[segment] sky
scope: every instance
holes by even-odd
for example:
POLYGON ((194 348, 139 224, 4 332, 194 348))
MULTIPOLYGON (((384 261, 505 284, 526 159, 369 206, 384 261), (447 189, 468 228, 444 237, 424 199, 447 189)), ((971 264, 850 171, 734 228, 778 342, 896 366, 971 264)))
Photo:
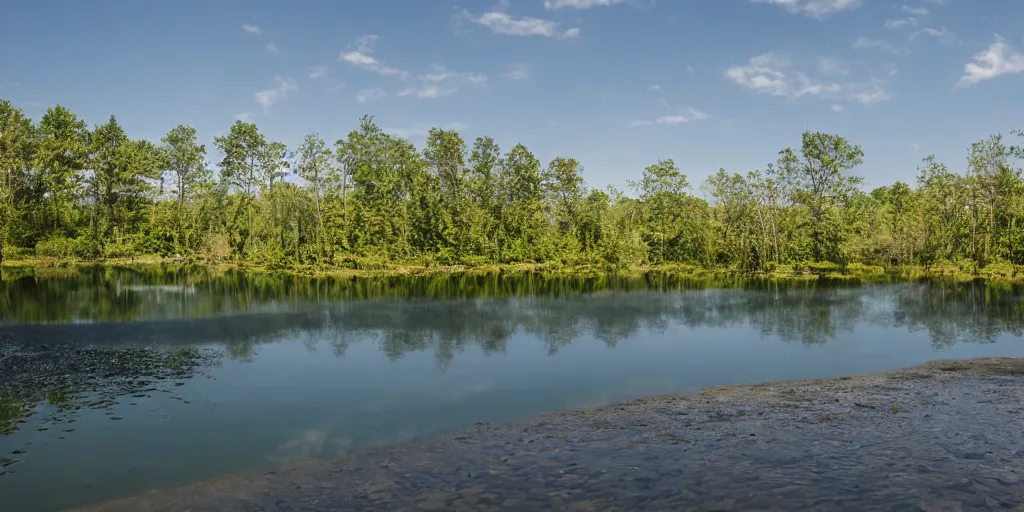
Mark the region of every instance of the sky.
POLYGON ((803 129, 837 133, 862 146, 866 159, 854 173, 864 177, 866 188, 915 179, 921 159, 930 153, 962 172, 971 142, 1024 126, 1024 0, 642 0, 350 0, 346 1, 192 0, 162 1, 120 0, 6 0, 0 42, 0 94, 37 120, 53 104, 65 105, 94 126, 114 113, 132 137, 157 140, 179 123, 195 127, 216 163, 212 141, 238 119, 255 122, 268 138, 296 146, 311 131, 332 142, 357 127, 360 116, 370 114, 384 130, 422 145, 431 126, 458 130, 469 145, 477 136, 490 135, 506 150, 522 142, 545 163, 558 155, 581 161, 588 185, 626 187, 647 165, 672 157, 699 194, 701 181, 719 169, 743 173, 766 166, 785 147, 798 147, 803 129))

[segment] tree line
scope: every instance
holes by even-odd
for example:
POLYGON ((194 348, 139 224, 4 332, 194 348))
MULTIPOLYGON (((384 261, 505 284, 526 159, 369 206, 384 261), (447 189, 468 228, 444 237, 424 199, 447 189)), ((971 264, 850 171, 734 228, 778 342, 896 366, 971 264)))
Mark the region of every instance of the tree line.
POLYGON ((178 125, 157 142, 131 139, 114 116, 93 128, 64 106, 52 107, 35 123, 9 101, 0 100, 0 261, 10 252, 62 258, 119 258, 145 255, 253 262, 277 268, 300 265, 382 268, 391 264, 467 264, 537 262, 631 266, 672 262, 756 272, 806 262, 902 265, 1024 263, 1024 181, 1020 164, 1024 149, 996 134, 971 146, 963 173, 929 156, 922 160, 915 185, 899 182, 866 192, 854 170, 864 161, 862 148, 833 133, 804 132, 799 149, 784 148, 771 165, 742 174, 719 169, 695 190, 671 158, 647 166, 629 186, 632 192, 587 187, 579 160, 560 156, 543 165, 523 143, 503 151, 492 137, 479 137, 469 145, 455 130, 430 129, 423 149, 385 132, 367 115, 355 130, 331 144, 314 132, 292 151, 283 143, 268 140, 253 123, 238 121, 213 141, 219 160, 212 165, 193 127, 178 125))

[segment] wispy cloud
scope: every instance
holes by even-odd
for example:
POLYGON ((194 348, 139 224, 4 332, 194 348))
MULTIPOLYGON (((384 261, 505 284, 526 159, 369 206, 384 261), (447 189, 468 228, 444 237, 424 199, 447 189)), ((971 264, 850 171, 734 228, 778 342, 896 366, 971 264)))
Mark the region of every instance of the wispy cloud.
POLYGON ((349 49, 368 54, 371 53, 378 40, 378 36, 373 34, 368 34, 360 37, 348 45, 349 49))
POLYGON ((859 37, 853 44, 853 48, 858 49, 875 49, 881 52, 893 55, 908 55, 910 52, 909 48, 894 45, 888 42, 880 40, 876 40, 864 37, 859 37))
POLYGON ((544 0, 544 6, 546 10, 556 10, 565 8, 582 9, 586 9, 603 6, 609 6, 622 3, 625 0, 544 0))
POLYGON ((830 108, 834 112, 842 112, 846 110, 846 106, 841 104, 832 104, 830 108))
POLYGON ((262 32, 260 27, 253 25, 244 24, 243 23, 242 28, 245 32, 253 34, 261 34, 262 32))
POLYGON ((276 55, 280 55, 282 53, 281 52, 278 46, 272 41, 271 41, 267 43, 265 47, 266 51, 272 54, 276 55))
POLYGON ((631 128, 662 125, 666 125, 670 126, 684 124, 691 122, 709 119, 711 116, 703 112, 693 108, 688 108, 685 114, 681 115, 668 115, 659 117, 652 120, 639 120, 628 122, 627 127, 631 128))
POLYGON ((755 3, 763 3, 775 5, 783 8, 792 13, 801 14, 818 19, 823 19, 840 12, 857 8, 861 5, 861 0, 750 0, 755 3))
POLYGON ((853 101, 868 104, 888 99, 888 95, 878 82, 829 82, 814 79, 796 68, 787 56, 772 51, 750 59, 746 65, 730 67, 725 74, 726 79, 758 93, 794 99, 805 97, 817 97, 837 101, 853 101))
POLYGON ((409 73, 386 64, 371 55, 378 38, 377 36, 371 34, 362 36, 348 45, 350 51, 342 52, 339 56, 339 60, 346 62, 354 66, 363 68, 381 75, 388 76, 397 76, 403 79, 408 78, 409 73))
POLYGON ((359 103, 365 103, 382 99, 387 96, 387 92, 383 89, 378 87, 365 89, 358 92, 356 98, 359 103))
POLYGON ((907 13, 916 16, 926 16, 929 14, 929 10, 924 7, 914 7, 907 5, 902 6, 902 10, 907 13))
POLYGON ((404 79, 408 77, 408 73, 388 65, 367 54, 357 51, 351 52, 342 52, 338 59, 355 66, 360 67, 385 76, 397 76, 404 79))
POLYGON ((449 96, 458 90, 462 84, 470 84, 478 86, 483 86, 487 84, 489 79, 486 75, 478 73, 451 71, 440 65, 433 65, 428 72, 416 78, 421 82, 418 86, 409 87, 399 91, 398 96, 411 96, 424 99, 434 99, 449 96))
POLYGON ((662 86, 659 84, 652 84, 647 87, 648 92, 649 91, 657 91, 661 90, 662 86))
POLYGON ((493 11, 485 12, 479 15, 474 15, 466 11, 462 11, 462 17, 476 24, 482 25, 494 33, 498 34, 527 37, 534 36, 549 38, 570 39, 579 37, 581 31, 578 27, 562 30, 560 23, 551 20, 529 17, 516 18, 502 11, 493 11))
POLYGON ((954 46, 960 44, 959 38, 945 27, 939 28, 925 28, 914 32, 909 35, 911 40, 923 35, 938 39, 944 46, 954 46))
POLYGON ((890 19, 886 20, 884 25, 886 29, 890 29, 913 28, 918 26, 918 20, 914 17, 904 17, 906 18, 890 19))
POLYGON ((252 121, 252 115, 254 115, 250 112, 243 112, 236 115, 236 119, 243 122, 248 123, 252 121))
POLYGON ((293 92, 297 91, 297 84, 292 78, 279 76, 275 77, 276 85, 275 87, 257 92, 255 95, 257 102, 262 105, 265 112, 269 110, 272 105, 289 94, 293 92))
POLYGON ((849 75, 849 70, 845 64, 836 58, 830 57, 820 57, 818 68, 821 73, 827 75, 849 75))
POLYGON ((392 128, 384 128, 385 132, 398 137, 411 140, 424 138, 428 133, 430 129, 435 127, 446 130, 456 131, 458 132, 468 130, 471 126, 465 122, 455 122, 438 124, 414 123, 406 127, 392 128))
POLYGON ((1002 36, 996 35, 995 40, 986 50, 976 53, 972 61, 964 66, 964 74, 961 78, 958 85, 964 87, 1009 74, 1024 73, 1024 54, 1006 41, 1002 36))
POLYGON ((506 71, 502 76, 508 79, 515 80, 528 80, 531 76, 531 66, 528 64, 518 63, 516 64, 511 64, 507 66, 506 71))
POLYGON ((435 99, 450 96, 458 90, 457 88, 443 88, 435 84, 426 84, 421 86, 408 88, 399 91, 397 96, 411 96, 423 99, 435 99))
POLYGON ((309 69, 309 78, 312 80, 317 80, 328 76, 328 70, 327 66, 320 65, 322 66, 315 66, 309 69))

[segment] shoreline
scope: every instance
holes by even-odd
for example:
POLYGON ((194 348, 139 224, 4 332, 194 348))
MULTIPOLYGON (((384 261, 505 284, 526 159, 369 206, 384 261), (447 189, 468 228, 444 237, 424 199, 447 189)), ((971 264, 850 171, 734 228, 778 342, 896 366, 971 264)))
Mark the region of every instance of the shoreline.
POLYGON ((922 510, 1008 509, 1024 504, 1024 376, 1024 359, 987 358, 955 361, 946 360, 890 372, 823 379, 707 388, 694 394, 655 396, 612 405, 550 413, 537 417, 494 424, 480 423, 442 438, 364 449, 337 459, 300 461, 274 469, 227 475, 177 488, 153 491, 73 510, 77 512, 283 510, 922 510))
POLYGON ((685 279, 742 279, 784 282, 810 282, 823 280, 871 283, 933 279, 968 282, 980 279, 993 282, 1024 285, 1024 267, 1001 265, 980 269, 968 269, 950 264, 927 267, 919 266, 886 267, 860 264, 851 264, 845 267, 827 262, 812 262, 790 265, 779 265, 769 271, 747 271, 725 268, 706 268, 687 264, 673 263, 627 267, 594 264, 526 263, 463 265, 384 264, 366 268, 350 268, 304 265, 276 268, 246 261, 234 262, 148 257, 96 260, 63 260, 35 257, 24 259, 6 259, 0 267, 4 278, 30 276, 49 278, 90 269, 133 269, 152 268, 166 271, 197 270, 216 275, 237 272, 253 275, 273 275, 315 278, 354 279, 367 278, 426 278, 471 276, 539 274, 550 277, 593 278, 614 275, 629 278, 640 278, 653 275, 685 279))

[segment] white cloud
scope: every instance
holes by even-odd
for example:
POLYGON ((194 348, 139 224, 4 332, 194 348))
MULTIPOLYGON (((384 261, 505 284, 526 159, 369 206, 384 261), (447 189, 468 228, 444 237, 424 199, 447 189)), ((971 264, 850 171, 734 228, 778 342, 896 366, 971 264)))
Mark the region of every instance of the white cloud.
POLYGON ((363 52, 358 51, 342 52, 339 57, 339 60, 347 62, 352 65, 366 69, 385 76, 398 76, 404 79, 408 76, 407 72, 398 69, 390 66, 363 52))
POLYGON ((852 82, 841 83, 816 80, 796 69, 788 57, 774 52, 770 52, 751 58, 746 65, 730 67, 726 72, 725 77, 736 84, 759 93, 794 99, 805 97, 818 97, 835 101, 855 101, 865 104, 881 101, 890 97, 877 82, 864 83, 852 82))
POLYGON ((431 128, 435 127, 446 130, 461 132, 469 129, 469 125, 462 122, 452 122, 439 125, 435 124, 415 123, 409 126, 402 128, 384 128, 385 132, 398 137, 406 139, 420 139, 426 136, 431 128))
POLYGON ((849 71, 846 65, 837 59, 832 57, 821 57, 819 60, 819 70, 822 74, 829 75, 848 75, 849 71))
POLYGON ((917 27, 918 23, 917 19, 914 17, 906 17, 904 18, 894 19, 890 19, 886 20, 885 24, 885 28, 890 29, 896 29, 910 27, 917 27))
POLYGON ((711 116, 697 109, 689 108, 686 114, 682 115, 668 115, 659 117, 653 120, 641 120, 629 122, 626 126, 630 128, 661 125, 677 125, 697 121, 709 119, 711 116))
POLYGON ((434 99, 449 96, 457 91, 460 85, 467 83, 478 86, 485 86, 489 80, 488 76, 479 73, 451 71, 440 65, 433 65, 428 72, 418 77, 421 85, 408 87, 399 91, 398 96, 411 96, 424 99, 434 99))
POLYGON ((425 84, 420 87, 416 87, 404 89, 398 92, 398 96, 412 96, 423 99, 435 99, 449 96, 458 90, 457 88, 443 88, 437 85, 431 84, 425 84))
POLYGON ((383 89, 378 87, 365 89, 358 92, 356 98, 359 103, 365 103, 382 99, 387 96, 387 92, 383 89))
POLYGON ((922 35, 933 37, 939 40, 943 45, 952 46, 959 44, 959 40, 956 35, 946 29, 946 27, 942 27, 940 28, 925 28, 910 34, 910 39, 914 39, 922 35))
POLYGON ((595 7, 616 5, 623 2, 625 0, 545 0, 544 3, 545 9, 554 10, 565 8, 582 9, 587 9, 595 7))
POLYGON ((316 80, 322 78, 328 77, 328 70, 327 66, 321 66, 323 65, 310 68, 309 73, 309 78, 312 80, 316 80))
POLYGON ((362 53, 372 53, 374 47, 378 39, 378 35, 369 34, 360 37, 348 45, 349 49, 353 49, 362 53))
POLYGON ((251 122, 253 113, 249 112, 243 112, 236 115, 236 119, 243 122, 247 123, 251 122))
POLYGON ((902 10, 907 13, 916 16, 926 16, 929 14, 929 10, 924 7, 913 7, 906 5, 902 6, 902 10))
POLYGON ((528 80, 531 76, 531 67, 527 64, 511 64, 507 66, 506 72, 501 76, 513 80, 528 80))
POLYGON ((499 11, 486 12, 478 16, 474 16, 466 11, 462 11, 463 17, 474 23, 487 27, 494 33, 499 34, 528 37, 535 36, 550 38, 569 39, 579 37, 581 30, 577 27, 562 31, 560 23, 551 20, 529 17, 516 18, 506 13, 499 11))
POLYGON ((1024 72, 1024 54, 1008 43, 1003 37, 996 35, 995 40, 987 49, 978 53, 973 56, 973 61, 964 66, 964 73, 959 82, 959 86, 968 86, 999 77, 1003 75, 1020 73, 1024 72))
POLYGON ((578 27, 574 27, 565 31, 565 32, 558 36, 559 39, 574 39, 579 37, 581 33, 581 29, 578 27))
POLYGON ((261 34, 262 32, 260 28, 260 27, 253 25, 243 24, 242 27, 244 31, 253 34, 261 34))
POLYGON ((876 84, 868 90, 863 90, 856 92, 852 92, 852 98, 856 101, 866 105, 890 99, 890 95, 886 91, 876 84))
POLYGON ((875 40, 864 37, 860 37, 853 43, 853 48, 858 49, 876 49, 879 51, 893 55, 905 55, 909 54, 909 49, 905 47, 897 47, 885 41, 879 40, 875 40))
POLYGON ((272 41, 267 43, 265 47, 266 51, 272 54, 276 55, 280 55, 282 53, 281 52, 277 45, 272 41))
POLYGON ((648 92, 649 91, 657 91, 662 89, 660 88, 662 88, 660 84, 653 84, 647 87, 648 92))
POLYGON ((292 78, 279 76, 274 78, 277 83, 276 87, 257 92, 255 95, 258 103, 263 106, 264 111, 269 111, 270 107, 276 102, 291 93, 297 90, 297 84, 292 78))
POLYGON ((755 3, 765 3, 779 6, 792 13, 796 13, 819 19, 823 19, 833 14, 848 10, 855 9, 861 5, 861 0, 750 0, 755 3))
POLYGON ((839 104, 832 104, 830 108, 831 108, 832 111, 837 112, 842 112, 846 110, 846 109, 845 105, 839 104))
POLYGON ((339 60, 343 61, 355 66, 363 68, 384 76, 397 76, 404 80, 410 75, 406 72, 388 65, 372 56, 373 49, 379 37, 371 34, 362 36, 347 45, 350 51, 340 53, 339 60))

